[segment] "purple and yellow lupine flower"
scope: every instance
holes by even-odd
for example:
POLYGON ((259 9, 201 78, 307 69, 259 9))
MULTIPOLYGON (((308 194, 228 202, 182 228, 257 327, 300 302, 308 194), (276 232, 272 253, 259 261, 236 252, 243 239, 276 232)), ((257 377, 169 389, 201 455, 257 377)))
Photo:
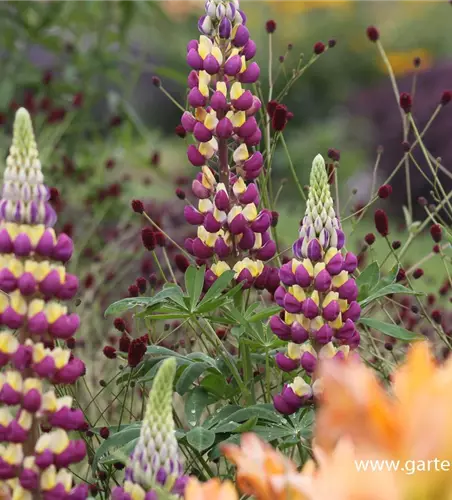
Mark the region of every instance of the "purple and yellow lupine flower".
POLYGON ((293 247, 294 258, 282 266, 279 271, 281 284, 275 293, 275 300, 283 309, 280 314, 273 316, 270 320, 270 328, 281 339, 288 342, 286 352, 276 354, 276 365, 285 372, 300 370, 305 376, 296 376, 292 383, 285 385, 282 393, 274 397, 275 408, 282 413, 289 414, 293 413, 313 398, 321 389, 321 381, 315 377, 318 360, 325 358, 343 358, 348 356, 350 351, 358 346, 361 337, 354 326, 360 315, 360 307, 357 301, 358 289, 352 274, 357 266, 357 257, 352 253, 343 251, 345 237, 334 209, 324 159, 319 155, 314 159, 310 180, 310 189, 305 216, 302 221, 299 236, 293 247))
POLYGON ((3 196, 0 205, 0 365, 4 370, 0 375, 0 444, 0 492, 5 492, 13 499, 30 500, 34 498, 83 500, 89 495, 86 485, 73 486, 72 475, 66 468, 83 459, 86 452, 84 440, 70 440, 68 431, 82 429, 85 424, 82 410, 72 408, 72 397, 57 397, 50 384, 71 384, 85 372, 84 364, 67 349, 57 345, 59 340, 71 337, 79 326, 78 315, 68 313, 67 308, 59 302, 72 298, 77 291, 78 281, 76 277, 66 273, 64 263, 70 258, 73 247, 71 239, 65 233, 57 237, 52 227, 56 220, 55 212, 49 203, 49 190, 45 185, 29 114, 24 108, 16 112, 12 145, 4 175, 3 196), (50 431, 39 435, 40 424, 44 424, 50 431))
POLYGON ((236 273, 236 279, 247 287, 254 285, 259 288, 265 288, 268 281, 275 272, 263 263, 275 256, 276 246, 270 235, 272 213, 265 209, 259 210, 260 199, 257 185, 253 182, 259 175, 263 167, 263 155, 255 148, 261 141, 261 132, 254 115, 261 107, 261 101, 242 85, 256 82, 259 76, 259 67, 256 62, 250 62, 256 51, 256 45, 250 38, 246 23, 246 16, 240 9, 238 0, 208 0, 205 5, 205 15, 200 18, 198 25, 201 35, 199 39, 190 41, 187 47, 187 61, 192 70, 188 78, 189 93, 188 98, 190 109, 183 114, 181 122, 186 131, 192 133, 196 142, 188 147, 187 154, 190 162, 201 169, 192 184, 193 193, 198 200, 197 206, 187 205, 185 209, 185 217, 188 223, 198 227, 197 236, 186 240, 185 244, 187 251, 199 259, 205 260, 214 257, 219 261, 206 274, 207 287, 224 271, 232 268, 236 273))
POLYGON ((186 484, 189 478, 183 475, 183 468, 179 456, 178 444, 175 435, 175 429, 172 411, 173 384, 176 371, 176 358, 169 358, 163 362, 156 375, 147 405, 145 417, 142 424, 139 440, 129 459, 125 473, 124 486, 115 488, 112 493, 112 500, 155 500, 162 499, 169 500, 183 497, 186 484))

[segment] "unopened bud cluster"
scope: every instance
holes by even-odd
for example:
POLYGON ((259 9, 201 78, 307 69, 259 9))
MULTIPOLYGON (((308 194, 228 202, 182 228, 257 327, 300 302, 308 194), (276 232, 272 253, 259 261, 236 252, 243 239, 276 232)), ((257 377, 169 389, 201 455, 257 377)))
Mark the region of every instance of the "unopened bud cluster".
POLYGON ((187 61, 192 69, 188 78, 189 91, 188 98, 190 109, 183 114, 181 122, 185 130, 193 135, 195 143, 188 146, 187 154, 190 162, 201 169, 192 184, 193 193, 198 200, 197 206, 187 205, 185 209, 185 218, 189 223, 198 227, 196 238, 188 238, 184 244, 188 252, 202 260, 218 257, 219 261, 210 268, 206 275, 206 286, 210 285, 224 271, 232 268, 236 273, 237 280, 243 282, 245 287, 254 285, 264 289, 276 274, 263 263, 275 256, 276 246, 270 237, 271 211, 259 209, 260 198, 257 185, 253 182, 259 175, 263 167, 263 155, 253 149, 262 139, 255 115, 261 107, 261 101, 242 85, 255 83, 259 76, 259 65, 251 61, 256 51, 256 45, 250 38, 246 23, 246 16, 239 8, 238 0, 208 0, 205 6, 205 14, 199 21, 200 38, 189 42, 187 49, 187 61))
POLYGON ((275 300, 284 310, 270 319, 270 328, 279 338, 288 342, 286 352, 277 354, 276 363, 280 369, 286 372, 300 371, 291 384, 285 385, 282 393, 274 397, 274 403, 277 410, 285 414, 291 414, 310 401, 320 389, 320 381, 315 379, 315 371, 319 360, 323 358, 343 358, 348 356, 350 351, 358 346, 361 337, 354 326, 360 315, 360 307, 357 301, 358 291, 356 283, 352 275, 357 266, 357 258, 353 253, 340 251, 344 248, 345 237, 334 209, 324 159, 319 155, 314 159, 310 180, 310 189, 305 216, 304 216, 297 241, 293 245, 294 258, 279 269, 281 284, 275 293, 275 300))

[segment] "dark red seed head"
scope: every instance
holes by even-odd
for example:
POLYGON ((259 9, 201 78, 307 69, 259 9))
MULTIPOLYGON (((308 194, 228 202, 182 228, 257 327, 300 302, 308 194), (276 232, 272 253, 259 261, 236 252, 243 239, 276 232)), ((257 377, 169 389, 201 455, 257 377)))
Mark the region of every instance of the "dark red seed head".
POLYGON ((185 255, 181 254, 176 254, 174 258, 176 266, 183 274, 189 266, 189 261, 185 255))
POLYGON ((421 58, 418 56, 413 59, 413 65, 415 68, 419 68, 421 64, 421 58))
POLYGON ((156 239, 154 231, 149 227, 144 227, 141 232, 142 243, 147 250, 151 251, 155 250, 156 244, 156 239))
POLYGON ((399 249, 401 246, 401 242, 398 240, 396 240, 392 242, 392 248, 395 250, 399 249))
POLYGON ((155 241, 157 245, 161 247, 165 247, 166 245, 166 239, 164 234, 160 231, 157 231, 154 233, 155 237, 155 241))
POLYGON ((434 294, 429 294, 427 297, 427 302, 429 306, 430 304, 430 306, 434 304, 436 300, 436 298, 434 294))
POLYGON ((110 118, 109 126, 113 128, 120 126, 122 122, 122 120, 121 116, 117 115, 115 115, 110 118))
POLYGON ((155 273, 151 273, 148 278, 149 283, 151 287, 155 287, 156 286, 158 281, 155 273))
POLYGON ((328 42, 328 46, 329 48, 333 48, 337 45, 337 41, 334 39, 330 39, 328 42))
POLYGON ((106 472, 104 471, 99 471, 98 470, 97 475, 100 481, 103 481, 107 479, 107 477, 108 477, 106 472))
POLYGON ((388 236, 389 232, 389 226, 388 219, 387 215, 385 211, 381 209, 377 209, 379 210, 376 210, 374 216, 375 226, 380 235, 384 237, 388 236))
POLYGON ((186 131, 182 125, 180 124, 175 127, 175 134, 181 138, 185 138, 186 136, 186 131))
POLYGON ((79 108, 83 106, 84 98, 84 94, 80 92, 74 95, 72 100, 72 104, 74 108, 79 108))
POLYGON ((365 235, 364 239, 367 244, 368 245, 370 246, 374 244, 375 240, 376 239, 374 234, 373 233, 369 233, 365 235))
POLYGON ((433 246, 432 251, 437 254, 441 253, 440 252, 440 246, 437 244, 433 246))
POLYGON ((379 30, 374 26, 369 26, 366 31, 367 36, 370 41, 375 42, 380 39, 378 38, 380 37, 379 30))
POLYGON ((88 289, 92 287, 94 283, 95 280, 93 274, 89 273, 85 278, 84 281, 84 285, 85 289, 88 289))
POLYGON ((116 462, 113 464, 115 469, 118 470, 123 470, 125 468, 125 464, 124 464, 120 462, 116 462))
POLYGON ((140 363, 143 358, 146 351, 146 346, 143 342, 138 339, 136 339, 131 342, 128 353, 128 365, 131 367, 136 367, 140 363))
POLYGON ((276 211, 272 211, 271 214, 271 225, 272 227, 276 227, 278 223, 279 219, 279 213, 276 211))
POLYGON ((278 104, 275 109, 272 118, 272 126, 273 130, 278 131, 283 131, 285 128, 288 120, 287 117, 288 111, 286 105, 278 104))
POLYGON ((182 200, 184 200, 186 198, 186 194, 184 190, 180 188, 176 188, 175 193, 178 198, 182 200))
POLYGON ((440 225, 438 224, 433 224, 430 228, 430 232, 431 236, 434 241, 434 242, 439 243, 442 239, 442 229, 440 225))
POLYGON ((160 163, 160 153, 156 151, 152 153, 151 157, 150 162, 152 166, 158 166, 160 163))
POLYGON ((279 103, 275 100, 272 100, 267 103, 267 112, 271 118, 272 118, 277 107, 279 103))
POLYGON ((105 162, 105 168, 108 170, 110 170, 114 168, 116 163, 114 159, 110 158, 105 162))
POLYGON ((144 206, 142 201, 140 200, 132 200, 131 205, 132 208, 134 212, 142 214, 144 211, 144 206))
POLYGON ((108 428, 109 427, 102 427, 99 431, 100 436, 104 439, 107 439, 109 436, 110 432, 108 428))
POLYGON ((49 201, 52 202, 57 202, 59 199, 59 192, 57 188, 53 187, 52 186, 49 190, 49 201))
POLYGON ((330 159, 336 162, 339 162, 340 160, 340 152, 339 150, 334 148, 331 148, 329 149, 327 154, 330 159))
POLYGON ((219 339, 222 340, 226 338, 227 334, 227 330, 223 328, 220 328, 216 330, 216 334, 219 339))
POLYGON ((424 273, 423 269, 419 268, 416 268, 413 273, 413 277, 414 279, 418 279, 422 277, 424 273))
POLYGON ((427 206, 428 202, 426 198, 422 196, 420 197, 418 197, 417 200, 418 204, 423 207, 426 206, 427 206))
POLYGON ((147 284, 147 280, 143 277, 138 277, 136 280, 136 284, 139 290, 140 294, 144 294, 146 292, 147 284))
POLYGON ((385 199, 389 197, 392 193, 392 186, 388 184, 383 184, 378 190, 378 195, 381 199, 385 199))
POLYGON ((126 334, 124 332, 119 341, 119 350, 124 353, 127 353, 131 344, 131 338, 126 334))
POLYGON ((156 76, 152 76, 151 81, 153 85, 159 88, 161 86, 161 82, 160 78, 156 76))
POLYGON ((98 486, 95 484, 90 484, 89 487, 89 491, 91 495, 91 496, 96 497, 99 491, 99 490, 98 486))
POLYGON ((442 94, 440 102, 443 106, 447 105, 452 99, 452 92, 451 90, 447 90, 442 93, 442 94))
POLYGON ((116 349, 112 346, 111 346, 108 345, 103 348, 103 354, 109 359, 115 359, 116 357, 116 349))
POLYGON ((73 349, 75 347, 76 343, 75 339, 72 337, 71 337, 66 340, 66 344, 69 349, 73 349))
POLYGON ((52 109, 48 112, 47 117, 47 123, 49 124, 53 124, 61 122, 65 117, 66 113, 65 109, 61 107, 57 107, 57 108, 52 109))
POLYGON ((273 20, 268 20, 265 25, 267 33, 271 34, 275 32, 277 25, 275 21, 273 20))
POLYGON ((442 315, 440 310, 436 309, 432 311, 431 316, 433 320, 434 321, 438 324, 441 324, 442 319, 442 315))
POLYGON ((137 297, 139 294, 139 290, 137 285, 133 284, 128 287, 128 291, 129 297, 137 297))
POLYGON ((403 281, 406 277, 406 273, 404 269, 402 268, 400 268, 397 274, 396 279, 397 282, 403 281))
POLYGON ((405 113, 410 113, 412 108, 412 99, 411 94, 406 92, 402 92, 400 95, 399 102, 400 106, 405 113))
POLYGON ((116 318, 115 318, 113 323, 115 328, 119 331, 122 332, 126 331, 126 324, 124 320, 124 319, 118 317, 116 318))
POLYGON ((45 86, 46 85, 50 84, 53 79, 53 74, 51 70, 45 70, 42 76, 42 82, 45 86))
POLYGON ((409 142, 407 141, 403 141, 402 143, 402 147, 404 151, 405 152, 409 152, 411 148, 411 146, 409 142))
POLYGON ((313 51, 316 55, 318 55, 322 54, 325 50, 325 45, 324 43, 319 41, 314 44, 313 51))

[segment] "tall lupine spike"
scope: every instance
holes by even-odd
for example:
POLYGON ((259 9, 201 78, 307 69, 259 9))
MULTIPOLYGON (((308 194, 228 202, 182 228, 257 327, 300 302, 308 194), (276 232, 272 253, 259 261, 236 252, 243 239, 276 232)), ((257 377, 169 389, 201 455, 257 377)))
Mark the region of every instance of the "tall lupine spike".
POLYGON ((0 457, 0 492, 11 498, 55 498, 81 500, 88 497, 87 485, 72 486, 72 474, 65 468, 84 459, 86 450, 84 440, 70 440, 66 431, 83 429, 86 424, 81 409, 72 409, 72 397, 57 397, 51 385, 72 383, 84 373, 84 364, 66 349, 55 346, 55 340, 72 337, 79 324, 78 316, 67 312, 67 308, 59 302, 74 297, 78 286, 77 277, 67 274, 62 263, 71 258, 72 242, 65 234, 57 238, 51 226, 55 223, 55 213, 48 202, 48 190, 45 186, 30 117, 26 109, 18 109, 13 132, 13 142, 4 175, 3 197, 0 203, 0 315, 0 367, 5 369, 0 375, 0 457), (50 431, 40 435, 41 424, 50 427, 50 431))
POLYGON ((268 210, 259 210, 259 191, 254 181, 259 175, 263 167, 263 155, 252 147, 259 145, 261 134, 255 116, 261 105, 260 100, 241 85, 255 82, 259 76, 259 66, 251 61, 256 51, 255 43, 250 39, 245 14, 241 11, 237 0, 208 0, 205 5, 205 15, 200 18, 198 27, 202 34, 199 39, 190 41, 187 47, 187 62, 192 69, 188 79, 189 92, 188 102, 191 109, 183 114, 181 122, 185 130, 193 134, 196 143, 188 147, 187 154, 190 162, 201 169, 193 183, 193 193, 199 201, 197 206, 188 205, 184 211, 187 222, 198 227, 197 236, 186 240, 185 244, 186 250, 199 259, 209 259, 216 255, 221 262, 207 270, 205 283, 206 289, 224 272, 232 268, 235 272, 237 281, 242 282, 245 288, 252 286, 273 291, 276 271, 263 263, 275 256, 276 246, 270 235, 272 216, 268 210))
POLYGON ((270 328, 279 338, 288 342, 286 353, 277 353, 276 364, 285 372, 301 371, 291 383, 285 386, 282 392, 274 397, 274 403, 277 410, 285 414, 291 414, 310 401, 320 389, 320 381, 315 378, 316 365, 319 359, 332 357, 341 358, 348 356, 351 349, 356 349, 360 341, 360 337, 355 325, 360 315, 360 306, 356 300, 358 293, 357 285, 352 275, 357 266, 357 257, 350 252, 345 253, 341 251, 345 242, 345 237, 334 209, 324 161, 321 155, 317 155, 313 162, 310 179, 310 190, 305 214, 300 228, 299 237, 292 247, 295 258, 281 267, 279 272, 281 283, 275 293, 275 300, 283 309, 280 314, 273 316, 270 320, 270 328))
POLYGON ((126 469, 124 486, 115 488, 112 493, 112 500, 141 499, 146 500, 169 499, 176 499, 183 496, 188 477, 183 475, 183 469, 179 456, 179 451, 175 433, 175 429, 172 411, 173 384, 177 366, 175 358, 169 358, 163 362, 156 375, 149 398, 138 442, 130 457, 128 465, 126 469))

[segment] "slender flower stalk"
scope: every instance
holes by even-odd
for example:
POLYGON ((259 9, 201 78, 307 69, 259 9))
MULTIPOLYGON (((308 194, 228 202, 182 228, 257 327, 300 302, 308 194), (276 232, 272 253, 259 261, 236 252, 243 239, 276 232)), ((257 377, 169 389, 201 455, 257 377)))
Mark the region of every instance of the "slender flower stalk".
POLYGON ((217 261, 206 273, 206 286, 210 286, 223 272, 232 268, 236 273, 236 279, 247 288, 253 285, 262 289, 275 282, 276 272, 263 264, 275 255, 276 245, 270 236, 271 212, 266 209, 259 210, 260 196, 255 180, 263 168, 263 156, 256 148, 262 137, 255 116, 261 106, 261 101, 242 85, 257 82, 260 71, 256 62, 250 62, 256 51, 256 45, 250 38, 246 23, 246 16, 240 9, 238 0, 208 0, 205 5, 205 15, 200 18, 198 25, 201 35, 199 40, 191 40, 187 47, 187 61, 192 70, 188 77, 189 94, 188 99, 190 109, 183 114, 181 122, 187 133, 192 133, 196 143, 188 146, 187 154, 190 162, 201 169, 192 184, 193 193, 198 200, 198 206, 186 205, 184 214, 187 222, 198 227, 197 236, 186 240, 185 245, 188 252, 202 260, 216 257, 217 261))
POLYGON ((175 435, 175 428, 172 413, 172 406, 173 384, 176 371, 176 358, 169 358, 163 362, 155 378, 147 406, 138 442, 130 457, 125 474, 124 486, 115 488, 112 493, 112 500, 155 500, 162 499, 167 500, 176 499, 183 496, 188 477, 183 475, 183 468, 179 456, 178 444, 175 435))
POLYGON ((78 288, 78 279, 65 271, 64 263, 70 259, 73 248, 72 240, 64 233, 57 237, 52 227, 57 218, 49 202, 49 189, 45 186, 30 117, 23 107, 17 111, 14 125, 13 140, 5 171, 0 212, 0 365, 4 369, 0 375, 0 442, 0 492, 13 499, 85 499, 88 494, 86 485, 72 486, 72 475, 66 468, 85 457, 85 444, 83 440, 70 440, 67 431, 82 429, 86 425, 81 409, 72 409, 72 397, 57 397, 50 384, 72 384, 85 372, 83 361, 74 357, 60 342, 73 336, 79 325, 77 314, 69 314, 62 301, 73 298, 78 288), (43 425, 51 430, 40 435, 40 429, 43 425))
POLYGON ((319 358, 343 358, 348 356, 350 349, 355 349, 359 345, 360 337, 355 325, 360 315, 360 307, 356 300, 358 293, 357 285, 351 274, 355 271, 357 264, 357 257, 352 252, 341 252, 345 242, 345 237, 333 206, 325 163, 320 154, 313 161, 310 180, 310 189, 306 211, 299 233, 299 238, 293 245, 294 258, 279 269, 281 284, 275 293, 275 300, 284 310, 270 319, 270 328, 280 339, 288 341, 286 353, 278 353, 276 357, 276 365, 285 372, 292 372, 301 369, 304 376, 296 376, 292 383, 285 386, 281 394, 274 396, 274 403, 277 410, 285 414, 291 414, 310 401, 321 388, 320 380, 316 380, 315 372, 319 358))

